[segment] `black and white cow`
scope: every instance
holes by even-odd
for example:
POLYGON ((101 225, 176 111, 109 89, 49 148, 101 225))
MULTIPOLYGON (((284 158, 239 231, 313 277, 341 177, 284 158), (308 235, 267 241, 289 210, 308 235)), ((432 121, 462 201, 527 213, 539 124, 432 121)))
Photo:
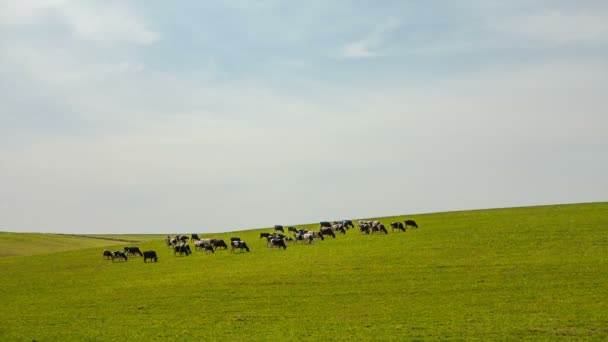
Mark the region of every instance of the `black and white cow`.
POLYGON ((183 256, 184 254, 187 256, 191 254, 192 254, 192 252, 189 245, 182 243, 182 244, 174 246, 174 255, 180 254, 178 255, 183 256))
POLYGON ((231 241, 231 247, 232 245, 231 253, 235 253, 236 249, 240 250, 241 254, 245 249, 248 253, 250 250, 246 243, 240 239, 238 240, 231 241))
POLYGON ((406 231, 404 224, 401 222, 392 222, 391 225, 391 231, 394 231, 395 229, 400 230, 404 232, 406 231))

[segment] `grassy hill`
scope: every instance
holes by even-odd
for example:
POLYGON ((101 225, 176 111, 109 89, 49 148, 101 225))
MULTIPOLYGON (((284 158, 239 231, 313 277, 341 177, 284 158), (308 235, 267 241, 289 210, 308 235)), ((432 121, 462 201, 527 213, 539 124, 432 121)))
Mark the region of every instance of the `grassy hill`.
MULTIPOLYGON (((207 235, 225 239, 236 235, 247 241, 252 249, 250 253, 232 254, 228 251, 219 251, 214 254, 199 252, 187 257, 172 256, 160 235, 137 243, 140 248, 157 250, 160 262, 144 264, 141 258, 130 258, 127 263, 102 260, 101 251, 108 246, 86 245, 90 239, 82 238, 81 249, 45 254, 38 254, 39 244, 20 241, 21 250, 31 249, 30 255, 0 259, 1 279, 0 340, 111 340, 128 338, 138 340, 401 340, 424 339, 527 339, 554 340, 558 338, 604 340, 608 339, 608 203, 582 204, 455 212, 406 216, 417 221, 421 229, 378 235, 362 235, 351 229, 346 235, 309 245, 290 245, 287 250, 268 249, 258 233, 272 229, 254 230, 207 235)), ((0 247, 7 248, 6 238, 19 239, 12 234, 0 234, 0 247)), ((385 225, 405 217, 381 218, 385 225)))
POLYGON ((19 256, 27 256, 41 254, 47 254, 65 251, 96 247, 104 247, 129 242, 127 241, 122 241, 126 238, 90 238, 86 236, 51 234, 27 233, 14 233, 0 232, 0 258, 19 256))

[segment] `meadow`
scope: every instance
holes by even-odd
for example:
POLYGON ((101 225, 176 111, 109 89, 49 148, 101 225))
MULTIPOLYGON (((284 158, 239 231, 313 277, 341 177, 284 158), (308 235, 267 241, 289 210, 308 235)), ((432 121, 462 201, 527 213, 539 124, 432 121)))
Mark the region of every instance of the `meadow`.
MULTIPOLYGON (((44 234, 0 233, 0 299, 0 341, 102 341, 118 339, 176 341, 199 340, 258 341, 281 340, 427 340, 432 339, 531 340, 608 340, 608 203, 576 204, 453 212, 379 218, 388 227, 391 221, 415 219, 421 228, 379 235, 361 235, 353 228, 345 234, 309 245, 289 245, 287 250, 268 249, 258 233, 273 231, 269 228, 203 235, 227 240, 236 235, 250 244, 251 253, 231 254, 229 250, 208 254, 199 251, 188 257, 175 256, 165 245, 164 235, 116 235, 85 237, 44 234), (126 262, 113 262, 102 259, 102 249, 122 249, 126 244, 156 250, 159 255, 159 263, 143 263, 142 257, 132 257, 126 262), (139 242, 125 242, 111 239, 134 240, 139 242)), ((316 224, 296 226, 318 229, 316 224)))

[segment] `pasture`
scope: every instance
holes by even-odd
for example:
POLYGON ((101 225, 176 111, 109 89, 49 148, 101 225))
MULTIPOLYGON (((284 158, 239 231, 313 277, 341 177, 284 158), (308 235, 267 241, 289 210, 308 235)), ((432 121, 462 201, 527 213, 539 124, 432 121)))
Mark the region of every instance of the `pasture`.
MULTIPOLYGON (((300 340, 531 339, 537 340, 574 339, 608 340, 608 202, 440 213, 379 218, 388 228, 389 234, 360 235, 357 228, 311 245, 288 245, 287 250, 269 249, 258 233, 273 231, 268 228, 217 234, 198 234, 203 238, 213 237, 228 240, 236 235, 250 244, 251 253, 231 254, 229 249, 213 253, 195 252, 189 256, 176 257, 166 246, 163 235, 144 235, 139 242, 127 244, 158 251, 159 263, 143 263, 142 257, 130 257, 127 262, 112 262, 102 258, 102 249, 122 249, 125 244, 103 239, 73 237, 70 250, 48 249, 29 234, 0 234, 0 251, 11 250, 0 258, 1 280, 0 341, 145 340, 247 340, 251 341, 300 340), (390 222, 415 219, 421 228, 404 232, 391 232, 390 222)), ((42 234, 48 243, 67 236, 42 234)), ((319 229, 317 223, 297 227, 319 229)))

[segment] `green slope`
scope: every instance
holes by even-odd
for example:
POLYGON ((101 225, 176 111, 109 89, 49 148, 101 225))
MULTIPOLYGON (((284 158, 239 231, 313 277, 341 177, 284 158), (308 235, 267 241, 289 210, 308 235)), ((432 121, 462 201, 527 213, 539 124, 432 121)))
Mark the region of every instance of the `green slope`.
POLYGON ((101 239, 82 236, 54 234, 26 233, 12 233, 0 232, 0 258, 19 256, 29 256, 33 255, 44 254, 95 247, 104 247, 119 244, 124 242, 110 239, 101 239))
MULTIPOLYGON (((210 254, 199 252, 187 257, 174 257, 160 239, 138 243, 142 249, 156 249, 160 256, 160 262, 144 264, 140 257, 121 263, 102 260, 100 247, 43 255, 0 259, 0 293, 3 303, 0 313, 0 340, 114 340, 119 339, 152 340, 321 340, 514 339, 554 340, 559 338, 601 340, 608 339, 608 203, 584 204, 472 211, 407 216, 419 222, 420 230, 365 237, 352 230, 345 235, 309 246, 295 245, 285 251, 267 248, 258 238, 260 230, 215 234, 219 239, 237 235, 249 242, 252 252, 233 255, 228 250, 210 254)), ((382 218, 385 225, 396 218, 382 218)))

